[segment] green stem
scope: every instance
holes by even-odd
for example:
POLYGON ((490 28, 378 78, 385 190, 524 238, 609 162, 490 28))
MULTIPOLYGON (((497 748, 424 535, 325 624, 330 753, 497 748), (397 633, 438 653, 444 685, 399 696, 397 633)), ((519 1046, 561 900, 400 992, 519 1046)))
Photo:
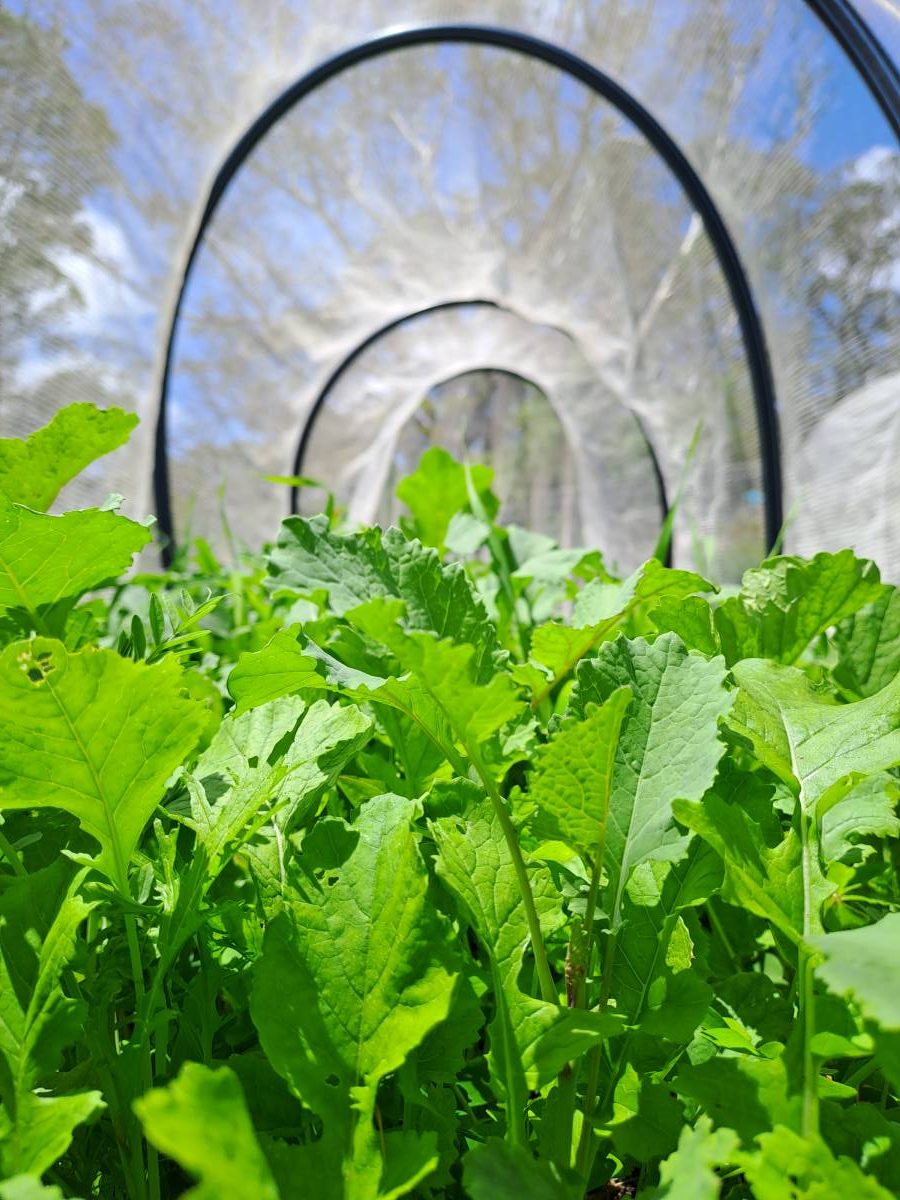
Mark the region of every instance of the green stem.
MULTIPOLYGON (((592 1164, 592 1149, 593 1119, 596 1108, 602 1064, 603 1046, 602 1042, 594 1046, 589 1057, 589 1070, 583 1105, 583 1121, 576 1158, 576 1168, 587 1183, 592 1164)), ((611 930, 608 936, 602 969, 602 979, 601 994, 598 1006, 599 1012, 604 1012, 607 1007, 611 990, 612 970, 616 954, 617 930, 611 930)))
POLYGON ((27 875, 26 869, 18 853, 0 829, 0 850, 9 863, 16 875, 23 876, 27 875))
MULTIPOLYGON (((137 920, 134 914, 128 913, 124 918, 131 970, 135 993, 135 1025, 143 1025, 139 1032, 142 1051, 141 1058, 141 1077, 142 1093, 149 1092, 153 1085, 152 1051, 149 1033, 149 1015, 146 1011, 146 995, 137 928, 137 920)), ((161 1200, 158 1152, 148 1142, 146 1148, 147 1152, 146 1165, 150 1200, 161 1200)), ((135 1158, 136 1168, 143 1172, 143 1153, 144 1141, 139 1121, 134 1116, 131 1129, 132 1151, 135 1158)))
POLYGON ((801 1127, 804 1138, 817 1138, 819 1129, 818 1071, 812 1043, 815 1032, 814 953, 809 947, 808 938, 819 929, 817 916, 813 908, 812 885, 813 856, 816 852, 815 826, 805 808, 802 790, 799 801, 799 816, 803 896, 803 942, 798 949, 798 1006, 802 1040, 802 1102, 801 1127))
POLYGON ((552 975, 527 870, 518 840, 518 835, 510 815, 494 779, 484 766, 476 750, 465 746, 466 751, 494 806, 512 861, 523 903, 534 955, 542 997, 548 1003, 559 1005, 558 991, 552 975))

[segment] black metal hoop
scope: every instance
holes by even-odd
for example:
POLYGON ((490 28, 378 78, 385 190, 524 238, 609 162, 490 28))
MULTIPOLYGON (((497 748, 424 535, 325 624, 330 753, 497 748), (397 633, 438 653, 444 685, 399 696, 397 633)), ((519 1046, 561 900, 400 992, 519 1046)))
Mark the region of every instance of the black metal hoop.
POLYGON ((900 70, 866 21, 849 0, 806 0, 807 5, 824 25, 852 63, 871 94, 880 107, 896 138, 900 143, 900 70))
MULTIPOLYGON (((359 358, 378 341, 406 323, 437 312, 466 308, 486 308, 497 311, 512 312, 510 308, 488 299, 476 298, 467 300, 461 299, 443 302, 410 312, 394 319, 374 331, 356 346, 331 373, 318 394, 304 424, 294 457, 293 472, 295 476, 302 476, 305 456, 317 421, 334 387, 359 358)), ((629 411, 646 445, 656 485, 661 522, 668 516, 669 508, 665 482, 655 449, 638 414, 629 411)), ((300 488, 292 486, 290 494, 291 513, 298 513, 300 488)), ((554 326, 557 331, 571 341, 571 334, 554 326)), ((497 369, 484 364, 481 368, 469 368, 469 370, 492 370, 497 369)))
POLYGON ((542 61, 579 81, 619 110, 643 135, 668 166, 701 219, 716 254, 738 316, 753 391, 760 443, 767 548, 775 542, 782 524, 782 484, 778 422, 774 383, 764 333, 747 275, 721 213, 683 151, 650 112, 622 85, 578 56, 558 46, 519 31, 486 26, 452 24, 419 26, 390 30, 330 58, 291 85, 262 112, 236 144, 215 177, 189 252, 172 316, 166 346, 155 438, 154 487, 159 525, 169 544, 163 546, 163 562, 171 562, 175 537, 167 459, 167 406, 175 336, 190 274, 206 230, 231 179, 263 137, 282 116, 314 90, 351 67, 399 49, 436 43, 458 43, 493 46, 542 61))

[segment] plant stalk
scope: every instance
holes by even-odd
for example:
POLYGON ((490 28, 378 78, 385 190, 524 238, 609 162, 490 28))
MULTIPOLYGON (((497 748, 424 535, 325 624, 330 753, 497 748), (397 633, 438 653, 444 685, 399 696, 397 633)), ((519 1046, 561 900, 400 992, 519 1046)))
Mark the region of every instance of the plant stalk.
MULTIPOLYGON (((146 1011, 146 995, 137 929, 137 920, 134 914, 128 913, 124 918, 131 970, 135 993, 135 1023, 144 1023, 140 1032, 141 1050, 141 1074, 142 1094, 150 1091, 153 1085, 152 1051, 149 1034, 149 1015, 146 1011)), ((160 1200, 161 1196, 158 1151, 148 1142, 146 1146, 146 1162, 149 1200, 160 1200)), ((132 1121, 132 1146, 137 1168, 143 1173, 144 1160, 143 1153, 144 1141, 140 1123, 134 1115, 132 1121)))

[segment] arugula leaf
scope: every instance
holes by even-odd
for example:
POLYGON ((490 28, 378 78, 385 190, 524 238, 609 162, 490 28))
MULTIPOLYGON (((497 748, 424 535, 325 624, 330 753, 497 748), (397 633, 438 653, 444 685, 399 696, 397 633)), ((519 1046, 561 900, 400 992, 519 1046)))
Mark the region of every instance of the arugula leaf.
POLYGON ((65 1047, 77 1041, 85 1018, 85 1005, 67 997, 61 989, 62 974, 74 955, 77 930, 93 907, 78 895, 69 864, 59 863, 15 881, 0 897, 0 1056, 5 1069, 0 1072, 0 1096, 4 1105, 0 1117, 0 1164, 5 1174, 41 1174, 67 1151, 76 1126, 96 1115, 105 1106, 98 1090, 58 1095, 35 1089, 50 1082, 65 1047))
MULTIPOLYGON (((407 506, 414 520, 416 532, 424 544, 440 549, 444 547, 452 518, 469 506, 469 492, 465 467, 440 447, 432 447, 424 452, 415 471, 400 482, 395 489, 395 495, 407 506)), ((472 486, 490 517, 496 515, 499 503, 490 491, 494 475, 494 471, 482 465, 473 465, 470 469, 472 486)))
POLYGON ((499 649, 495 632, 481 601, 475 597, 461 564, 443 565, 435 550, 408 540, 395 528, 382 534, 377 528, 346 536, 333 533, 321 519, 306 521, 298 517, 286 520, 270 561, 270 586, 278 589, 289 588, 310 597, 325 592, 332 612, 343 617, 375 600, 402 602, 402 609, 390 610, 403 615, 406 630, 428 632, 473 647, 476 678, 487 682, 499 649))
POLYGON ((586 861, 591 861, 598 847, 604 846, 609 812, 609 798, 616 752, 624 714, 633 697, 629 687, 621 687, 612 693, 601 707, 589 710, 581 722, 570 717, 557 731, 550 742, 536 751, 529 786, 529 797, 537 806, 541 815, 539 830, 543 837, 564 841, 586 861))
POLYGON ((674 846, 679 840, 672 809, 675 799, 699 799, 713 781, 716 766, 725 748, 717 735, 718 721, 729 711, 733 698, 725 689, 725 668, 721 659, 711 661, 688 651, 680 640, 667 633, 653 643, 623 638, 602 647, 597 657, 580 665, 570 707, 573 713, 582 717, 590 703, 604 703, 622 686, 630 687, 634 698, 624 717, 615 762, 604 863, 608 877, 609 914, 613 930, 621 924, 625 888, 633 870, 643 861, 665 856, 667 846, 674 846))
POLYGON ((125 444, 138 422, 138 416, 118 408, 100 409, 90 403, 78 403, 58 410, 47 424, 24 439, 0 438, 0 490, 8 499, 31 509, 47 511, 62 487, 98 458, 125 444))
POLYGON ((297 638, 297 632, 279 630, 261 650, 242 654, 228 676, 228 689, 236 704, 236 713, 241 714, 255 707, 284 696, 293 695, 306 689, 323 690, 326 686, 317 659, 304 652, 297 638))
MULTIPOLYGON (((518 984, 530 931, 515 869, 498 815, 485 800, 466 813, 464 822, 457 818, 442 818, 429 824, 438 850, 436 864, 438 876, 460 903, 490 962, 496 1014, 489 1027, 491 1043, 490 1059, 495 1085, 506 1100, 509 1125, 515 1130, 522 1117, 529 1090, 545 1085, 567 1064, 609 1034, 620 1031, 621 1021, 614 1015, 562 1008, 524 993, 518 984)), ((530 872, 532 893, 544 932, 558 928, 563 919, 557 892, 547 871, 542 868, 530 872)))
POLYGON ((40 609, 64 600, 73 600, 119 575, 130 567, 134 555, 150 542, 149 529, 112 512, 89 509, 52 517, 13 504, 0 494, 0 612, 20 610, 31 616, 31 627, 41 629, 40 609))
POLYGON ((614 636, 634 611, 642 607, 652 608, 663 597, 681 599, 698 591, 713 590, 713 585, 694 573, 666 568, 655 559, 651 559, 622 583, 611 583, 598 578, 590 581, 577 596, 571 625, 554 622, 536 627, 532 636, 530 663, 542 670, 548 680, 535 695, 535 705, 567 676, 590 651, 614 636))
POLYGON ((757 1153, 744 1153, 738 1158, 757 1200, 829 1200, 837 1196, 852 1196, 861 1200, 890 1200, 891 1195, 874 1179, 865 1175, 856 1163, 845 1157, 835 1157, 820 1139, 803 1138, 789 1128, 778 1124, 769 1132, 761 1133, 758 1138, 759 1148, 757 1153))
POLYGON ((112 651, 89 648, 70 654, 60 642, 41 638, 9 645, 0 655, 0 810, 57 807, 75 815, 86 832, 99 843, 100 852, 91 862, 126 895, 128 891, 128 863, 147 822, 160 800, 168 777, 193 748, 207 718, 201 705, 182 697, 180 669, 169 659, 151 667, 125 660, 112 651))
POLYGON ((781 778, 798 788, 804 810, 821 814, 825 806, 837 801, 857 779, 900 763, 900 676, 875 696, 850 704, 838 705, 834 698, 817 690, 802 671, 752 659, 735 667, 733 673, 740 690, 728 724, 751 742, 758 758, 781 778))
POLYGON ((268 926, 251 999, 251 1012, 269 1059, 294 1092, 324 1120, 323 1150, 338 1178, 343 1169, 347 1196, 355 1199, 402 1194, 435 1167, 433 1137, 387 1133, 383 1151, 374 1119, 378 1082, 394 1070, 450 1012, 456 979, 440 959, 447 932, 427 899, 427 877, 409 821, 415 809, 404 797, 384 796, 365 804, 356 823, 360 840, 338 875, 309 902, 294 901, 268 926), (394 1156, 404 1165, 399 1178, 392 1174, 394 1156))
POLYGON ((151 1090, 134 1102, 134 1108, 150 1141, 201 1181, 183 1195, 193 1200, 217 1200, 226 1195, 234 1200, 279 1200, 279 1193, 252 1126, 239 1080, 229 1068, 223 1066, 212 1070, 198 1063, 188 1062, 183 1065, 177 1077, 166 1087, 151 1090))
POLYGON ((474 1200, 565 1200, 566 1196, 575 1193, 561 1181, 549 1165, 539 1161, 526 1149, 494 1139, 470 1149, 464 1160, 464 1178, 467 1194, 474 1200))
POLYGON ((838 655, 838 660, 832 672, 834 680, 852 697, 866 697, 876 694, 893 681, 900 672, 900 591, 895 587, 885 586, 875 599, 838 624, 833 639, 838 655))
POLYGON ((687 1126, 681 1131, 677 1148, 660 1165, 660 1187, 648 1195, 640 1194, 643 1200, 717 1200, 721 1192, 722 1181, 714 1168, 724 1166, 731 1161, 738 1144, 738 1138, 734 1131, 723 1127, 714 1130, 709 1117, 701 1115, 693 1128, 687 1126))

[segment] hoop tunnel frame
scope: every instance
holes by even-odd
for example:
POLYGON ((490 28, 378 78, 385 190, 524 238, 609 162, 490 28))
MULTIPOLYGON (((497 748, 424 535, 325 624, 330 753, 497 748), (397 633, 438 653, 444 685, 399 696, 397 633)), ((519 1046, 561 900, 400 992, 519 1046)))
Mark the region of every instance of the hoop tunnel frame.
POLYGON ((162 548, 163 565, 171 565, 175 543, 167 454, 167 409, 175 341, 188 282, 206 231, 232 178, 271 127, 314 90, 352 67, 396 50, 423 45, 454 43, 491 46, 542 61, 578 81, 616 108, 635 126, 665 162, 700 218, 714 249, 738 317, 753 392, 759 437, 764 503, 766 550, 776 542, 783 521, 783 505, 779 434, 774 382, 762 323, 739 255, 719 209, 682 150, 655 117, 621 84, 580 57, 552 43, 516 30, 468 24, 442 24, 404 27, 387 31, 329 58, 289 86, 259 115, 232 149, 214 179, 189 252, 171 318, 166 344, 154 446, 154 490, 159 528, 167 539, 162 548))
MULTIPOLYGON (((341 361, 329 376, 319 392, 304 423, 294 457, 293 474, 299 476, 303 474, 303 462, 318 418, 335 386, 358 359, 381 339, 408 322, 438 312, 479 307, 515 314, 513 309, 490 299, 474 298, 446 301, 407 313, 381 326, 356 345, 341 361)), ((655 450, 637 413, 631 413, 646 445, 656 485, 661 520, 663 523, 670 512, 665 482, 655 450)), ((298 513, 299 488, 293 484, 290 493, 290 510, 292 514, 298 513)), ((571 340, 570 335, 557 327, 553 326, 559 332, 571 340)), ((489 365, 470 369, 495 370, 489 365)))

